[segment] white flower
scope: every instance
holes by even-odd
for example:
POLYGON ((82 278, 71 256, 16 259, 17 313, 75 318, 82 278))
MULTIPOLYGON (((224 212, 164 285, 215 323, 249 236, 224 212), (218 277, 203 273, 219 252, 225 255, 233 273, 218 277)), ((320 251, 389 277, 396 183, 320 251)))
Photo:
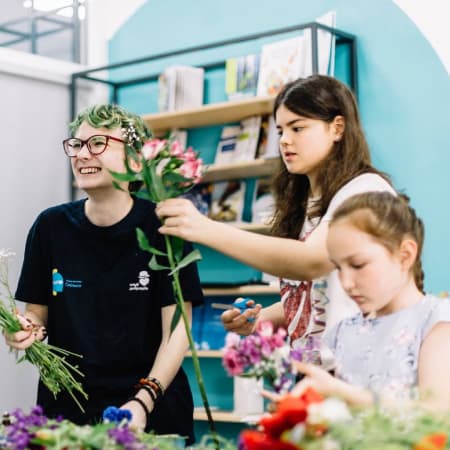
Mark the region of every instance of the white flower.
POLYGON ((16 255, 16 254, 9 249, 5 249, 4 248, 0 249, 0 260, 7 259, 16 255))
POLYGON ((324 424, 328 424, 349 421, 352 417, 346 403, 339 399, 335 398, 328 398, 320 403, 314 403, 308 406, 308 412, 307 423, 313 425, 324 424))

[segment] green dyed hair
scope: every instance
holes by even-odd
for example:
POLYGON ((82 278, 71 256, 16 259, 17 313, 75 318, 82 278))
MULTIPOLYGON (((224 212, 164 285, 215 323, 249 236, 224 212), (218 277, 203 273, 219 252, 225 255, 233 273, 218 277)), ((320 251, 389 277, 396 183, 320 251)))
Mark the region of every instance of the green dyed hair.
MULTIPOLYGON (((74 120, 69 125, 70 132, 74 135, 77 131, 83 122, 87 122, 91 126, 95 128, 101 128, 112 129, 121 128, 126 132, 131 125, 134 128, 135 132, 141 143, 150 137, 151 133, 143 121, 141 117, 124 109, 120 106, 113 104, 101 104, 88 107, 80 112, 74 120)), ((139 150, 141 146, 132 145, 135 150, 139 150)), ((123 138, 126 138, 125 133, 123 138)))
MULTIPOLYGON (((140 150, 143 142, 151 137, 151 133, 140 116, 130 112, 119 106, 114 104, 102 104, 89 107, 81 111, 69 125, 70 132, 73 136, 84 121, 94 128, 116 129, 120 127, 123 131, 123 139, 128 142, 125 146, 126 155, 136 158, 136 152, 140 150), (130 141, 128 138, 131 133, 133 129, 134 139, 130 141)), ((140 181, 130 182, 128 188, 130 192, 135 192, 139 190, 142 185, 140 181)))

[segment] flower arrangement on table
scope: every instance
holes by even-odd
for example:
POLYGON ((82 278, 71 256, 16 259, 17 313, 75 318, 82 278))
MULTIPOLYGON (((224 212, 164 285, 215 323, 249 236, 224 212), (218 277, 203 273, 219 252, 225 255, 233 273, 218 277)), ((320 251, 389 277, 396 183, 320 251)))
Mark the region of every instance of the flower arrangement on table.
MULTIPOLYGON (((80 395, 87 400, 87 395, 84 391, 81 383, 75 378, 76 376, 83 377, 77 366, 72 365, 65 359, 69 356, 74 357, 81 357, 81 356, 61 348, 51 345, 37 339, 31 346, 24 350, 23 355, 19 357, 16 351, 17 362, 27 361, 32 364, 37 368, 41 380, 55 397, 63 390, 68 392, 82 411, 84 411, 76 395, 80 395)), ((9 286, 8 265, 8 259, 15 255, 10 251, 1 248, 0 253, 0 329, 3 333, 12 334, 22 330, 21 324, 18 318, 18 311, 13 294, 9 286)), ((39 332, 40 326, 30 323, 31 328, 30 332, 39 332)))
POLYGON ((295 371, 293 367, 293 361, 315 362, 319 355, 318 341, 312 337, 305 341, 305 345, 293 350, 288 343, 286 331, 280 327, 275 331, 273 325, 270 321, 262 321, 257 324, 256 332, 244 338, 233 332, 227 332, 222 362, 225 369, 229 375, 234 376, 262 378, 267 385, 277 393, 286 393, 292 388, 295 382, 295 371))
POLYGON ((276 405, 276 409, 273 413, 262 416, 256 429, 249 429, 242 432, 239 439, 239 450, 407 450, 438 450, 450 448, 450 417, 439 417, 418 408, 412 408, 395 411, 389 411, 378 408, 351 411, 343 400, 335 398, 325 398, 309 387, 301 396, 285 395, 276 405))
MULTIPOLYGON (((123 130, 126 141, 127 156, 139 163, 140 170, 131 169, 128 159, 125 160, 126 173, 110 172, 117 181, 138 182, 143 183, 143 188, 132 194, 138 197, 157 203, 164 200, 177 197, 186 193, 196 184, 200 182, 203 172, 203 164, 197 153, 190 147, 184 150, 178 141, 166 139, 150 139, 144 142, 139 139, 132 126, 123 130)), ((192 356, 194 370, 212 434, 216 434, 215 428, 201 372, 199 360, 191 331, 179 278, 179 270, 202 257, 197 249, 187 255, 183 255, 184 242, 181 238, 164 235, 166 251, 161 251, 151 246, 145 234, 141 229, 137 228, 137 237, 140 248, 152 255, 149 266, 152 270, 167 270, 172 279, 176 302, 176 309, 170 326, 173 332, 181 317, 184 323, 192 356), (159 262, 157 257, 164 257, 164 263, 159 262)), ((121 189, 118 183, 114 182, 116 188, 121 189)))
MULTIPOLYGON (((104 422, 94 425, 79 426, 69 421, 60 419, 48 419, 44 414, 42 408, 35 406, 28 415, 20 410, 16 410, 9 415, 4 415, 0 430, 0 449, 5 450, 60 450, 64 449, 79 450, 151 450, 171 450, 184 448, 184 439, 177 436, 159 436, 134 430, 127 425, 131 415, 129 411, 111 407, 104 411, 104 422)), ((205 438, 196 448, 200 450, 208 450, 214 448, 205 438)), ((226 450, 235 450, 235 446, 225 440, 221 440, 222 448, 226 450)))

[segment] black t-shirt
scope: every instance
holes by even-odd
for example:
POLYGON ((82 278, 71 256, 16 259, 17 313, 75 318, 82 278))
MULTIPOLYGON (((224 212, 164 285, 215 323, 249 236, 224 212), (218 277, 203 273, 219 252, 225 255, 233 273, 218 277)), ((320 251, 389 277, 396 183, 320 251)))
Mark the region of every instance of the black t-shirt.
MULTIPOLYGON (((75 361, 86 376, 82 381, 85 390, 92 395, 89 403, 95 402, 96 392, 128 392, 140 377, 147 375, 153 364, 162 337, 161 320, 161 308, 175 302, 171 281, 167 271, 152 271, 148 265, 151 255, 139 248, 136 237, 136 226, 144 231, 152 246, 164 250, 164 240, 157 230, 160 223, 154 212, 154 205, 147 201, 135 198, 132 210, 124 219, 112 226, 100 227, 92 224, 87 218, 84 211, 85 199, 47 209, 39 215, 28 235, 23 266, 16 294, 18 300, 48 306, 48 322, 47 327, 49 343, 82 355, 83 359, 75 361)), ((180 279, 185 300, 190 301, 195 305, 202 302, 202 295, 196 264, 191 264, 180 272, 180 279)), ((58 396, 56 403, 40 385, 38 401, 56 409, 63 407, 58 413, 69 416, 73 413, 63 405, 65 396, 58 396)), ((185 377, 181 370, 172 384, 177 384, 181 378, 186 383, 185 377)), ((191 245, 186 245, 185 252, 191 251, 191 245)))

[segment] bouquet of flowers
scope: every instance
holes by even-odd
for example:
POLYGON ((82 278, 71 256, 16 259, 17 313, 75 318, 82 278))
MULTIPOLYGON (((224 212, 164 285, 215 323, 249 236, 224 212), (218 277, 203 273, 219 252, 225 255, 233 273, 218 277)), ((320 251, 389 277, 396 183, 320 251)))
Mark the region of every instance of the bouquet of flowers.
MULTIPOLYGON (((126 141, 127 156, 131 158, 138 163, 140 169, 136 171, 131 168, 128 159, 125 160, 126 173, 110 172, 117 181, 138 182, 143 183, 143 188, 132 194, 155 203, 183 195, 202 179, 203 164, 197 153, 191 148, 184 150, 178 141, 165 139, 150 139, 144 142, 139 140, 132 126, 127 129, 123 130, 126 141)), ((172 279, 177 305, 175 313, 172 319, 171 330, 175 328, 181 317, 184 322, 197 381, 212 433, 216 433, 204 385, 197 353, 191 331, 189 320, 185 310, 184 300, 179 278, 179 270, 202 257, 197 249, 187 255, 183 255, 184 243, 182 239, 165 235, 166 253, 151 246, 144 232, 137 228, 137 237, 140 248, 152 255, 149 266, 153 270, 167 270, 172 279), (157 257, 164 257, 163 263, 159 262, 157 257)), ((121 189, 116 181, 116 188, 121 189)))
POLYGON ((334 398, 325 398, 309 387, 301 396, 286 395, 277 403, 275 412, 267 414, 260 419, 257 430, 245 430, 240 434, 239 450, 374 450, 437 450, 450 448, 448 438, 450 427, 450 417, 439 417, 416 408, 397 411, 386 411, 378 408, 355 411, 351 411, 342 400, 334 398))
POLYGON ((287 340, 287 333, 283 328, 279 328, 275 331, 272 323, 268 321, 258 322, 256 332, 248 336, 242 337, 235 333, 227 333, 224 350, 223 365, 229 375, 235 376, 263 378, 277 393, 284 393, 290 390, 295 382, 295 371, 292 366, 293 361, 300 361, 313 362, 318 354, 317 341, 312 337, 307 340, 304 346, 292 350, 287 340))
POLYGON ((149 449, 158 450, 172 450, 176 448, 184 448, 184 439, 177 436, 162 437, 133 430, 127 425, 131 415, 128 410, 110 409, 105 413, 105 422, 90 426, 78 426, 69 421, 60 419, 49 419, 45 416, 41 407, 35 406, 28 415, 20 410, 16 410, 10 415, 6 413, 3 417, 3 423, 0 427, 0 449, 9 450, 46 449, 46 450, 79 449, 88 450, 101 449, 114 450, 112 449, 139 450, 149 449))
MULTIPOLYGON (((41 380, 53 394, 55 396, 63 390, 66 390, 72 397, 82 411, 83 409, 75 394, 77 393, 87 400, 87 395, 84 391, 81 383, 76 380, 74 375, 84 376, 76 366, 71 365, 66 359, 67 356, 81 357, 81 356, 38 340, 25 350, 23 355, 18 359, 18 363, 23 361, 27 361, 34 365, 37 369, 41 380)), ((12 334, 22 330, 22 328, 17 316, 17 310, 14 298, 9 286, 8 267, 8 259, 15 254, 11 252, 3 249, 0 252, 0 285, 1 289, 0 298, 0 328, 4 334, 12 334)))

